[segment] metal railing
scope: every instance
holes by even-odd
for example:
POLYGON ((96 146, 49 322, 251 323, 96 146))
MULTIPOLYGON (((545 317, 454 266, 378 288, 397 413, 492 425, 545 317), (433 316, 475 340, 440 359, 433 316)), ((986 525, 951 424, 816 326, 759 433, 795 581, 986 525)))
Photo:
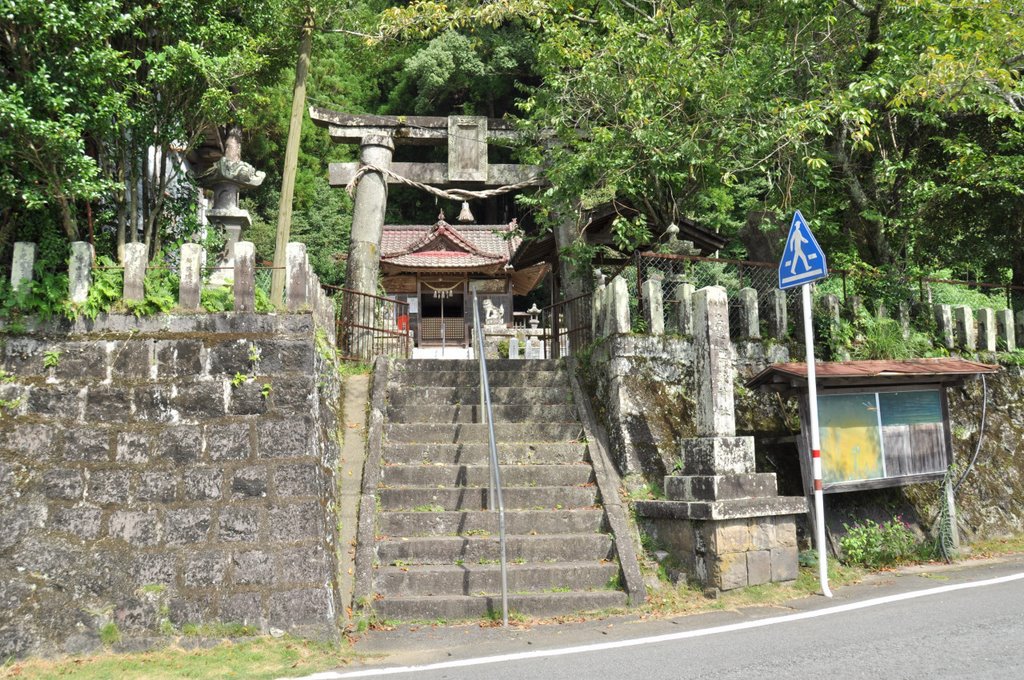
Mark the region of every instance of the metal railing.
POLYGON ((558 358, 574 354, 592 341, 593 337, 591 320, 592 312, 592 293, 586 293, 543 308, 541 312, 541 327, 545 330, 542 339, 544 358, 558 358))
POLYGON ((368 294, 341 287, 323 286, 329 290, 336 292, 335 298, 338 317, 336 323, 339 352, 342 360, 369 362, 376 356, 386 356, 394 358, 409 358, 412 344, 408 303, 397 299, 368 294))
POLYGON ((505 518, 505 511, 502 493, 501 475, 498 460, 492 406, 490 397, 484 337, 479 316, 479 308, 476 291, 473 290, 473 313, 474 335, 476 339, 480 377, 480 418, 487 424, 489 451, 490 477, 488 499, 488 509, 493 511, 497 508, 499 533, 502 611, 502 625, 508 627, 508 599, 505 518))

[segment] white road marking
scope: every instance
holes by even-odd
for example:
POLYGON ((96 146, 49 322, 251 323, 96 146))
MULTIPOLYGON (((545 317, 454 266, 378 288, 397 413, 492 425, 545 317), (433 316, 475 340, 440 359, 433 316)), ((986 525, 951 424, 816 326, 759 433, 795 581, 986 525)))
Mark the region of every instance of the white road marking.
POLYGON ((292 680, 335 680, 403 674, 525 660, 587 653, 689 639, 794 622, 956 591, 1000 584, 1024 579, 1024 572, 995 578, 937 587, 918 591, 886 596, 810 611, 683 632, 555 649, 529 651, 451 661, 415 666, 382 667, 346 672, 329 671, 317 673, 292 680))

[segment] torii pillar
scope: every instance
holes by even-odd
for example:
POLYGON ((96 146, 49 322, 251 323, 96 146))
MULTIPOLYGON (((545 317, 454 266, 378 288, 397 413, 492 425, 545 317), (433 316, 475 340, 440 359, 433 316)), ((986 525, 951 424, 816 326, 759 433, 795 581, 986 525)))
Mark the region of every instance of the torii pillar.
MULTIPOLYGON (((349 257, 346 272, 346 287, 363 293, 376 294, 379 269, 380 250, 387 200, 387 179, 381 172, 371 171, 363 175, 355 193, 349 257)), ((389 170, 394 150, 394 144, 389 134, 373 134, 362 138, 360 145, 360 163, 389 170)))

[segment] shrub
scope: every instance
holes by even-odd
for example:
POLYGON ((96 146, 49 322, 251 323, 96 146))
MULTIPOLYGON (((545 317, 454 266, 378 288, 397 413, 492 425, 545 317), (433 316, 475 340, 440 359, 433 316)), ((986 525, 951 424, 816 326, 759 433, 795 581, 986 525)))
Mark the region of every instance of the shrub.
POLYGON ((926 558, 927 546, 918 542, 916 537, 900 517, 896 517, 881 525, 869 519, 856 523, 852 527, 844 523, 847 534, 840 539, 843 562, 848 565, 858 565, 870 568, 876 568, 926 558))

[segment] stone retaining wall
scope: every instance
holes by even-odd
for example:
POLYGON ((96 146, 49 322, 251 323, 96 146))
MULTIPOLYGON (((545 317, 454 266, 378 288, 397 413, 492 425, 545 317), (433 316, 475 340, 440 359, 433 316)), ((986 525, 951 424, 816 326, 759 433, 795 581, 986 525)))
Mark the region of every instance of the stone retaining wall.
POLYGON ((0 335, 3 382, 0 386, 0 626, 0 658, 29 653, 78 652, 98 646, 102 629, 135 638, 178 631, 188 624, 241 623, 263 630, 278 628, 316 637, 337 636, 335 477, 339 386, 326 335, 316 333, 312 314, 267 315, 223 314, 140 319, 116 315, 96 321, 45 325, 26 335, 0 335))

